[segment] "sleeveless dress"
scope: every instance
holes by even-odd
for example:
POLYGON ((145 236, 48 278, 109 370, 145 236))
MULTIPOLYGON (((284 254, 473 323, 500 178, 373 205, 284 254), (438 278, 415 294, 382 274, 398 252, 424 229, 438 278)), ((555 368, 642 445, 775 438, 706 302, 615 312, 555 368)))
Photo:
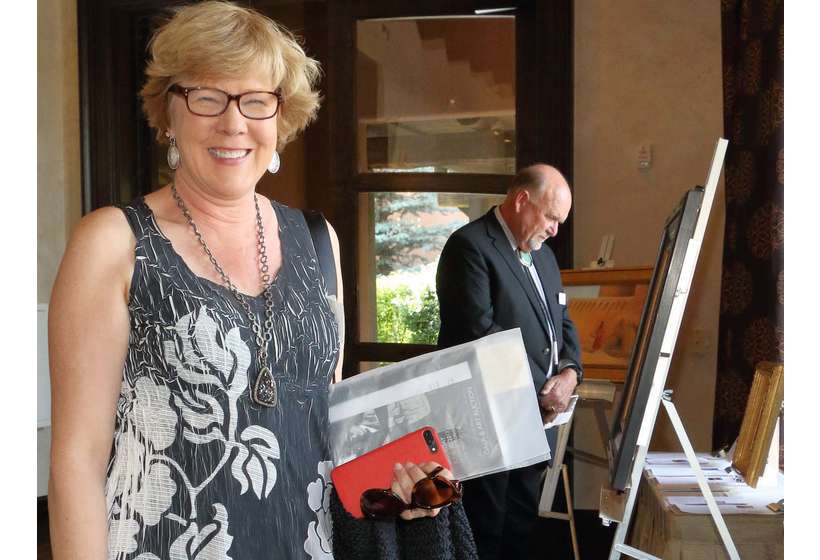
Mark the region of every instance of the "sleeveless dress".
MULTIPOLYGON (((245 312, 226 287, 193 274, 160 230, 150 209, 141 197, 123 209, 136 238, 136 257, 129 298, 131 330, 116 413, 116 424, 106 487, 109 559, 180 560, 332 559, 330 507, 330 456, 328 440, 328 389, 339 355, 339 332, 303 213, 273 201, 278 220, 283 262, 273 284, 274 324, 269 356, 280 402, 273 409, 253 404, 248 391, 257 378, 256 343, 245 312)), ((258 318, 264 319, 264 297, 247 298, 258 318)))

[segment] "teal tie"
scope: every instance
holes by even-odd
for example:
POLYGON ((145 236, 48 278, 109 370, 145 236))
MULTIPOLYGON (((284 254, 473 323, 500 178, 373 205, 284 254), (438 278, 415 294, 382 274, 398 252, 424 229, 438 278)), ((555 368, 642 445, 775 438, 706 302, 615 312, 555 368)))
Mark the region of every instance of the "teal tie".
POLYGON ((531 253, 516 249, 516 253, 521 263, 526 269, 524 273, 537 299, 542 312, 547 323, 550 341, 552 349, 550 360, 550 366, 547 372, 547 377, 551 376, 557 370, 558 358, 558 354, 555 336, 555 327, 553 323, 552 317, 531 275, 531 268, 533 263, 533 259, 531 253))
POLYGON ((522 264, 528 268, 532 265, 533 262, 531 253, 527 252, 517 249, 516 252, 519 259, 522 264))

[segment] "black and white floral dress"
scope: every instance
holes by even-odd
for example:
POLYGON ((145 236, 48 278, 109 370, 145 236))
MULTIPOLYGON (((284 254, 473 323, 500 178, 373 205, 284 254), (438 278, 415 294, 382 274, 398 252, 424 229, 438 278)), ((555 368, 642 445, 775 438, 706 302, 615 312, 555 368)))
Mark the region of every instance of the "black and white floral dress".
MULTIPOLYGON (((123 209, 136 237, 136 259, 129 300, 131 331, 116 414, 116 426, 106 487, 110 559, 162 560, 331 559, 330 464, 327 434, 328 388, 339 354, 339 334, 332 301, 328 300, 308 229, 301 212, 274 202, 284 262, 273 283, 274 331, 269 353, 280 400, 275 408, 260 407, 251 401, 248 390, 257 377, 256 342, 244 311, 225 287, 193 274, 159 229, 151 211, 142 198, 123 209)), ((247 298, 258 317, 264 319, 264 297, 247 298)))

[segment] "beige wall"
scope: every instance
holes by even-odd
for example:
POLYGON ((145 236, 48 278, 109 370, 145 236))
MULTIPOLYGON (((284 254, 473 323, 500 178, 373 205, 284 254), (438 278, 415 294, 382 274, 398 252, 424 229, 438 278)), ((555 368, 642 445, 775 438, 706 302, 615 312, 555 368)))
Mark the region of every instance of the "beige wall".
MULTIPOLYGON (((596 257, 602 236, 612 232, 616 238, 614 256, 617 266, 653 265, 664 221, 687 189, 704 182, 716 140, 722 133, 722 93, 720 4, 707 0, 681 2, 578 0, 575 4, 575 209, 574 256, 576 266, 583 266, 596 257), (652 144, 654 161, 649 171, 639 171, 637 159, 640 144, 652 144)), ((711 450, 724 214, 722 184, 716 197, 667 384, 673 390, 675 402, 696 451, 711 450)), ((606 481, 606 469, 575 461, 576 508, 597 509, 600 485, 606 481)), ((581 449, 604 455, 590 409, 580 410, 575 423, 575 445, 581 449)), ((681 450, 664 412, 660 414, 651 449, 681 450)))
MULTIPOLYGON (((79 140, 79 96, 77 46, 76 3, 62 0, 38 0, 37 64, 38 112, 38 167, 37 174, 38 194, 37 217, 38 239, 38 303, 49 302, 51 289, 70 231, 81 215, 81 174, 79 140)), ((45 495, 49 462, 50 427, 44 427, 37 430, 38 464, 38 495, 45 495)), ((38 346, 46 343, 43 336, 38 342, 38 346)))
POLYGON ((79 100, 76 17, 76 3, 59 0, 38 0, 38 250, 38 302, 45 303, 49 301, 51 289, 69 232, 81 215, 81 167, 80 163, 79 100))

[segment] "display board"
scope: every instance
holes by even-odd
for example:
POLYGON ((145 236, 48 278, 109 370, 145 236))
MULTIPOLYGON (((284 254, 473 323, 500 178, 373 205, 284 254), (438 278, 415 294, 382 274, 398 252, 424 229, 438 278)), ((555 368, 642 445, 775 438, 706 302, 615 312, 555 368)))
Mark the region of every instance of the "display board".
POLYGON ((688 294, 715 194, 728 142, 720 138, 709 170, 705 188, 698 186, 686 192, 665 223, 649 288, 631 355, 622 398, 613 421, 608 448, 611 488, 620 491, 626 488, 632 471, 638 445, 648 446, 683 314, 688 294), (647 406, 652 398, 652 406, 647 406))

